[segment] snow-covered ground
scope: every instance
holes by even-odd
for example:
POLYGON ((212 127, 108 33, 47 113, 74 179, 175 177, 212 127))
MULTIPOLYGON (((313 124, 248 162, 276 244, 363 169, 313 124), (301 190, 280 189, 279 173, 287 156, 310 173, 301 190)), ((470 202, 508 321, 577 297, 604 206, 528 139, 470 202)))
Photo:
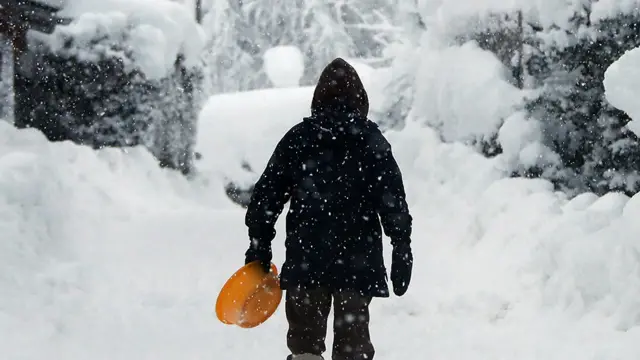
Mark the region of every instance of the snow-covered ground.
MULTIPOLYGON (((0 347, 5 360, 83 359, 242 359, 255 356, 284 360, 286 325, 282 308, 265 325, 248 331, 218 323, 213 309, 217 293, 228 276, 241 264, 247 243, 242 211, 225 198, 216 172, 204 172, 193 182, 157 167, 146 151, 91 150, 68 143, 49 143, 35 131, 19 131, 0 121, 0 347)), ((499 159, 488 160, 459 144, 442 144, 432 130, 412 127, 389 135, 404 173, 415 222, 414 243, 416 263, 412 286, 406 297, 374 301, 372 332, 379 359, 529 359, 634 360, 640 358, 640 225, 635 225, 640 209, 640 196, 630 200, 615 194, 606 197, 582 196, 569 202, 544 181, 505 178, 499 159)), ((226 152, 231 148, 248 149, 252 143, 240 141, 242 136, 218 131, 210 122, 223 121, 212 105, 203 113, 200 137, 204 168, 215 169, 214 159, 234 156, 226 152)), ((276 128, 297 121, 309 89, 299 89, 298 95, 282 93, 282 98, 298 98, 299 105, 287 107, 271 119, 276 128)), ((239 120, 264 119, 264 107, 249 107, 241 96, 227 96, 224 102, 239 120)), ((261 135, 272 139, 280 134, 258 125, 245 128, 248 140, 261 135)), ((284 253, 282 236, 275 241, 275 262, 281 263, 284 253)), ((268 153, 269 141, 256 144, 268 153)))

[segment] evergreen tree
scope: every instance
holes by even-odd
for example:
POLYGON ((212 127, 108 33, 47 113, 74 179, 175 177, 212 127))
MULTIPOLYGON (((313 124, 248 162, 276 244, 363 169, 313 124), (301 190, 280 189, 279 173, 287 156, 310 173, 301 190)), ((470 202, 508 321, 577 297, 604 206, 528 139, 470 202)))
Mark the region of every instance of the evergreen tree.
POLYGON ((563 171, 557 172, 550 178, 559 186, 572 192, 591 191, 601 194, 615 189, 632 194, 638 191, 638 178, 637 171, 640 158, 640 150, 635 135, 623 127, 630 119, 622 112, 611 107, 605 99, 603 83, 605 70, 626 51, 640 45, 637 34, 640 17, 636 14, 619 16, 593 25, 590 18, 591 3, 573 3, 575 12, 564 27, 553 26, 539 33, 541 40, 553 39, 555 41, 540 41, 540 52, 530 61, 537 70, 533 72, 542 84, 539 94, 526 105, 531 116, 543 122, 545 144, 558 154, 564 167, 563 171))
POLYGON ((112 147, 145 146, 158 160, 160 165, 175 169, 187 174, 193 170, 193 147, 196 137, 197 116, 202 103, 203 67, 199 66, 186 67, 182 65, 182 56, 178 56, 173 69, 168 71, 163 77, 148 76, 138 65, 130 47, 119 36, 99 34, 86 43, 84 38, 79 41, 71 35, 60 33, 64 40, 61 48, 52 48, 49 43, 36 40, 30 46, 34 67, 25 71, 30 96, 23 116, 14 119, 18 128, 31 127, 41 130, 51 142, 68 140, 95 148, 112 147))

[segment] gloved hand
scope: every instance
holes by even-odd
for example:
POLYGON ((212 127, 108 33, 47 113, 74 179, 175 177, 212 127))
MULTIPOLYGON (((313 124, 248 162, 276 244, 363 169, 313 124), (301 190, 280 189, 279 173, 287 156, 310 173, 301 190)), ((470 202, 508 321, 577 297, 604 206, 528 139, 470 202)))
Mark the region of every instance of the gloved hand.
POLYGON ((391 278, 394 293, 398 296, 404 295, 408 288, 411 278, 412 273, 413 257, 410 245, 408 242, 401 242, 394 245, 392 255, 391 278))
POLYGON ((256 240, 252 240, 249 248, 245 254, 245 264, 255 261, 259 259, 261 267, 265 273, 269 273, 271 271, 271 267, 272 253, 270 244, 265 245, 260 242, 256 240))

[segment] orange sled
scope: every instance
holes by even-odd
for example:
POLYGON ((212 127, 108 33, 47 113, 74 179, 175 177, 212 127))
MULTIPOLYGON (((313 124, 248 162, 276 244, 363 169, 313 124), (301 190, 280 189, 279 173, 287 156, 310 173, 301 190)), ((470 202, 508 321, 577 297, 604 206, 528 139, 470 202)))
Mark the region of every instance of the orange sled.
POLYGON ((216 304, 216 315, 223 324, 236 325, 242 328, 253 328, 263 323, 275 312, 282 299, 282 292, 280 288, 276 265, 271 264, 271 273, 267 274, 261 269, 259 261, 254 261, 242 267, 231 276, 220 291, 216 304))

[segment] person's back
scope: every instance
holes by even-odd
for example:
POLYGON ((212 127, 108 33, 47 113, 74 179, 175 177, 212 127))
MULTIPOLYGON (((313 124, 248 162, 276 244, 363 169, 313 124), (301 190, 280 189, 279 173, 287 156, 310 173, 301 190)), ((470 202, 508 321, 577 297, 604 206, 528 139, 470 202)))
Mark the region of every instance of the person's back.
POLYGON ((326 324, 332 297, 336 298, 333 359, 372 359, 374 352, 368 332, 368 305, 373 297, 389 297, 382 249, 382 231, 391 238, 394 249, 392 279, 396 295, 404 294, 409 283, 413 261, 410 246, 411 222, 400 171, 392 155, 390 145, 374 123, 367 119, 368 101, 366 92, 355 70, 343 59, 336 59, 325 68, 318 82, 312 103, 310 116, 292 128, 279 142, 264 172, 256 184, 246 216, 251 244, 244 262, 260 260, 266 271, 271 261, 271 242, 275 235, 275 223, 287 201, 291 201, 286 220, 286 259, 280 275, 281 288, 286 291, 286 310, 289 323, 288 344, 294 358, 300 355, 320 357, 325 350, 326 324), (345 322, 349 314, 357 317, 355 323, 345 322))

